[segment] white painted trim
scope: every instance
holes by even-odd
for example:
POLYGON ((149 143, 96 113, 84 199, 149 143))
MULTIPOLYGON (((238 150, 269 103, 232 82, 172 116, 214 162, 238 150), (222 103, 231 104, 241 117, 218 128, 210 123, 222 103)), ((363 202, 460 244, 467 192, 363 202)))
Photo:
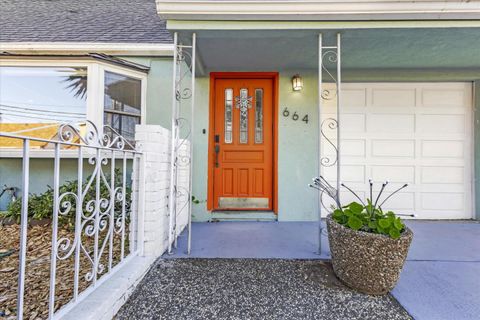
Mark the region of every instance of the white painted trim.
POLYGON ((157 44, 135 43, 112 43, 70 42, 0 42, 0 52, 4 51, 13 53, 34 54, 73 54, 102 53, 113 55, 134 56, 173 56, 173 44, 157 44))
POLYGON ((383 21, 237 21, 233 20, 229 21, 170 20, 167 21, 167 30, 193 30, 197 31, 206 30, 270 30, 274 31, 291 30, 313 30, 317 32, 321 30, 380 29, 396 29, 401 28, 405 29, 452 28, 480 28, 480 19, 478 20, 425 20, 419 21, 407 20, 397 21, 399 20, 383 21))
POLYGON ((463 0, 452 1, 412 0, 343 0, 339 1, 329 0, 272 0, 268 1, 252 0, 156 0, 158 14, 164 19, 221 20, 308 20, 312 21, 325 20, 381 20, 454 19, 466 20, 480 18, 480 4, 478 0, 467 1, 463 0))

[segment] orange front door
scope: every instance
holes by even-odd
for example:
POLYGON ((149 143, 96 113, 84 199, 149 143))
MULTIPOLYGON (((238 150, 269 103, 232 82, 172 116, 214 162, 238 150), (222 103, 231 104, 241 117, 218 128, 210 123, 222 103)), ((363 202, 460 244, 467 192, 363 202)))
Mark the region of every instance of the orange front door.
POLYGON ((211 150, 213 154, 213 160, 210 164, 213 168, 213 210, 273 210, 273 91, 274 79, 254 79, 215 79, 214 90, 214 139, 211 150))

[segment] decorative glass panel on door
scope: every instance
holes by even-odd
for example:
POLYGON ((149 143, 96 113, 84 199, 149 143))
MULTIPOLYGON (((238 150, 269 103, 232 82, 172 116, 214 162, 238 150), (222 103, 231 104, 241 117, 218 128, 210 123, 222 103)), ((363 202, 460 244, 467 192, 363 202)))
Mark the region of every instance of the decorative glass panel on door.
POLYGON ((263 89, 256 89, 255 92, 255 144, 259 144, 263 143, 263 89))
POLYGON ((248 89, 242 88, 240 91, 240 95, 236 99, 236 105, 238 109, 239 107, 240 113, 240 143, 244 144, 248 143, 248 110, 251 106, 252 97, 248 97, 248 89))
POLYGON ((225 90, 225 139, 225 143, 232 143, 232 126, 233 120, 232 122, 233 96, 233 89, 229 88, 225 90))

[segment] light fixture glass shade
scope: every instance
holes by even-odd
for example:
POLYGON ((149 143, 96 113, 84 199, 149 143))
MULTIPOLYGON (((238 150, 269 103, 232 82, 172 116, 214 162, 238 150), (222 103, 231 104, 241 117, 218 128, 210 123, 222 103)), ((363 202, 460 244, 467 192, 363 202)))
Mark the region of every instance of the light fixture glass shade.
POLYGON ((293 76, 292 81, 292 86, 294 91, 299 91, 303 89, 303 80, 299 74, 297 74, 293 76))

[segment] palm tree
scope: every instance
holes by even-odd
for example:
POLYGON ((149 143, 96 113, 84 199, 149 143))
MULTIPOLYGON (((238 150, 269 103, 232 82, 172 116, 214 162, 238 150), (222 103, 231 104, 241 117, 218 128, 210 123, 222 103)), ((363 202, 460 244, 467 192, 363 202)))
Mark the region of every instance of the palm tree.
POLYGON ((68 84, 65 89, 69 89, 74 93, 74 97, 82 99, 86 98, 87 92, 87 72, 86 68, 82 67, 71 67, 69 71, 63 70, 60 71, 71 73, 61 82, 69 83, 68 84))

